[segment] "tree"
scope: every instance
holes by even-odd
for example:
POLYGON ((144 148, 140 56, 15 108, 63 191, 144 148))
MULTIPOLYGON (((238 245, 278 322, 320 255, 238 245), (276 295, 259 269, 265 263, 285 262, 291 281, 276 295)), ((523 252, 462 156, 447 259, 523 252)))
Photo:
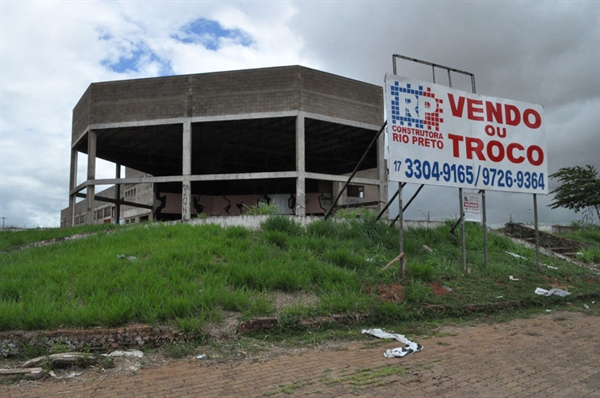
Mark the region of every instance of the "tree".
POLYGON ((553 209, 560 207, 571 209, 577 212, 588 207, 593 207, 596 211, 597 216, 600 220, 600 181, 597 170, 591 164, 584 167, 578 166, 561 168, 555 173, 549 176, 558 180, 562 184, 550 193, 555 194, 554 201, 547 206, 553 209))

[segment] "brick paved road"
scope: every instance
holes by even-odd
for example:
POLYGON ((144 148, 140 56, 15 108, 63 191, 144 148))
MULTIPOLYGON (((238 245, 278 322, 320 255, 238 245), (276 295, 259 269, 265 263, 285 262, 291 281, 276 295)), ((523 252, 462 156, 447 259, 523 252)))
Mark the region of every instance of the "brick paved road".
POLYGON ((454 327, 444 327, 435 337, 419 340, 425 347, 423 351, 404 358, 387 359, 382 356, 384 349, 399 346, 390 341, 353 342, 334 350, 309 350, 297 355, 286 355, 261 362, 242 360, 233 363, 209 365, 200 361, 181 361, 162 367, 139 370, 131 375, 97 375, 93 378, 63 382, 47 380, 28 386, 13 385, 0 387, 0 397, 12 397, 259 397, 263 396, 280 397, 296 396, 323 397, 387 397, 396 396, 419 397, 600 397, 600 317, 577 313, 560 312, 498 324, 454 327))

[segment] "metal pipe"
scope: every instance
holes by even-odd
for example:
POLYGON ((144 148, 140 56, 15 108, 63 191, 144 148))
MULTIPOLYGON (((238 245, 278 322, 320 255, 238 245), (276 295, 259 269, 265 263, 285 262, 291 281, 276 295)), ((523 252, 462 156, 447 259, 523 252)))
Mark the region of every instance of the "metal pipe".
POLYGON ((402 187, 403 189, 402 183, 399 182, 398 184, 399 186, 399 190, 398 188, 399 194, 399 212, 398 216, 399 220, 399 250, 400 254, 403 254, 404 252, 403 226, 404 222, 403 217, 403 213, 404 209, 402 203, 402 187))
MULTIPOLYGON (((396 192, 380 212, 377 217, 376 220, 379 220, 395 199, 399 194, 399 190, 396 191, 396 192)), ((407 184, 403 182, 402 187, 403 187, 407 184)))
MULTIPOLYGON (((422 184, 413 195, 407 204, 403 207, 402 208, 402 212, 403 212, 409 207, 412 202, 416 197, 422 189, 424 186, 424 184, 422 184)), ((396 221, 399 219, 400 215, 400 213, 394 220, 392 223, 392 226, 394 226, 396 221)), ((403 187, 407 184, 405 183, 401 186, 403 187)))
POLYGON ((483 233, 484 255, 484 264, 487 269, 489 265, 488 262, 488 250, 487 227, 487 221, 486 198, 486 194, 485 190, 481 190, 482 198, 482 215, 483 233))
POLYGON ((539 236, 538 217, 537 200, 537 194, 533 194, 534 210, 535 237, 536 257, 536 266, 539 272, 540 271, 541 271, 540 263, 539 236))
MULTIPOLYGON (((119 224, 120 220, 121 208, 120 200, 121 184, 115 184, 115 224, 119 224)), ((116 171, 115 175, 116 179, 120 179, 121 177, 121 166, 120 164, 116 164, 116 171)))
POLYGON ((464 220, 464 210, 463 193, 463 189, 459 188, 460 211, 461 229, 461 238, 462 242, 461 246, 462 256, 463 268, 463 272, 466 272, 467 268, 466 257, 466 238, 464 220))
POLYGON ((397 54, 393 54, 394 70, 394 74, 396 74, 395 61, 396 58, 399 58, 419 63, 426 65, 437 67, 445 69, 449 71, 455 72, 467 75, 474 77, 474 74, 469 72, 437 64, 409 57, 397 54))

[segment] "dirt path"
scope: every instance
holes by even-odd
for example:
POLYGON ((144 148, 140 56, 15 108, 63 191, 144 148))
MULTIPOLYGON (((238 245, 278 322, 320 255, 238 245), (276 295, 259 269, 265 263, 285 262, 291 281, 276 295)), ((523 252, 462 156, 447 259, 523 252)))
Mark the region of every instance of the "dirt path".
POLYGON ((302 349, 274 358, 239 360, 224 364, 209 363, 194 359, 181 360, 159 367, 134 371, 127 374, 105 374, 89 371, 79 377, 63 381, 47 380, 0 386, 0 397, 258 397, 266 396, 277 397, 299 396, 318 397, 389 397, 393 396, 430 397, 600 397, 600 317, 576 312, 558 312, 504 323, 440 328, 434 337, 417 340, 425 346, 423 351, 401 358, 385 359, 383 355, 384 349, 398 347, 399 343, 375 339, 341 344, 334 349, 302 349))

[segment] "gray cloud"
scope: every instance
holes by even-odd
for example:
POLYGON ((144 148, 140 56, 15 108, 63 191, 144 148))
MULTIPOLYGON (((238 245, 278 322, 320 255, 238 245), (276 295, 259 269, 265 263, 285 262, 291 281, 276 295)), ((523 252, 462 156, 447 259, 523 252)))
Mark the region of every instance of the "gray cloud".
MULTIPOLYGON (((595 2, 449 2, 397 3, 328 3, 327 7, 312 3, 301 3, 291 25, 305 41, 305 56, 319 60, 325 70, 382 85, 385 72, 392 72, 392 54, 396 53, 475 73, 478 94, 541 104, 546 109, 544 113, 550 174, 565 166, 591 164, 600 169, 600 56, 599 5, 595 2)), ((507 222, 512 214, 527 214, 532 202, 531 195, 488 192, 488 200, 491 222, 507 222)), ((438 218, 458 213, 458 199, 447 199, 457 195, 453 189, 426 187, 414 203, 415 208, 427 209, 438 218)), ((558 222, 580 218, 571 211, 562 209, 550 211, 546 206, 552 197, 538 196, 540 219, 546 222, 558 222)), ((398 61, 398 74, 421 80, 432 81, 431 68, 406 61, 398 61)), ((470 92, 470 79, 452 74, 452 86, 470 92)), ((442 70, 436 70, 436 82, 448 85, 448 78, 442 70)), ((420 218, 422 213, 411 208, 406 216, 420 218)), ((417 187, 407 188, 406 199, 417 187)), ((551 180, 550 190, 557 186, 551 180)))

